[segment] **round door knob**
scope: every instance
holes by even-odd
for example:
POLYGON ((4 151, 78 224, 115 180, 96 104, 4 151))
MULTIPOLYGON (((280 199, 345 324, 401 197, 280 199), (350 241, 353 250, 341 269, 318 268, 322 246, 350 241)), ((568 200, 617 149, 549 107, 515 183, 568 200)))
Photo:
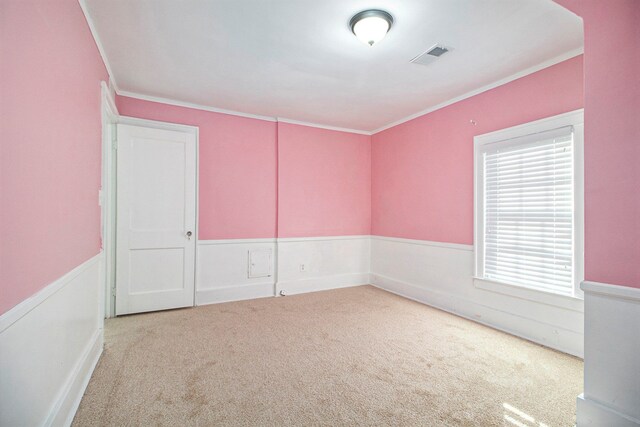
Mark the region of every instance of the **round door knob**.
POLYGON ((191 231, 187 231, 186 235, 188 239, 190 239, 192 235, 192 232, 191 231))

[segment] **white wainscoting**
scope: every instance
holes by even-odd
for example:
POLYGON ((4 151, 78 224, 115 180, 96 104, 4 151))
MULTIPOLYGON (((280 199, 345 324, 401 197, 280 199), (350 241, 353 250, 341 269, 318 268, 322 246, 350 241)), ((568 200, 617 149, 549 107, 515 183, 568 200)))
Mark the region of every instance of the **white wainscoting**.
POLYGON ((361 236, 345 236, 294 238, 278 238, 278 254, 277 258, 278 274, 276 293, 288 295, 366 284, 370 283, 370 235, 361 236))
POLYGON ((265 239, 198 240, 196 287, 196 305, 201 305, 274 296, 275 278, 276 239, 272 238, 265 239), (249 278, 249 252, 255 250, 266 250, 272 250, 271 265, 271 275, 267 277, 259 277, 249 278))
POLYGON ((102 314, 103 282, 100 275, 102 258, 101 253, 74 269, 0 317, 0 426, 69 426, 103 348, 103 323, 102 314))
POLYGON ((640 289, 593 282, 583 282, 582 286, 585 296, 585 341, 584 392, 577 400, 577 427, 592 426, 610 426, 623 427, 640 426, 640 289))
POLYGON ((274 296, 279 296, 282 291, 287 295, 365 284, 369 284, 370 260, 370 236, 338 236, 270 239, 244 239, 202 240, 198 242, 196 292, 196 305, 274 296), (273 251, 271 277, 250 278, 248 272, 250 251, 269 249, 273 251))
POLYGON ((470 319, 564 352, 583 357, 584 310, 582 301, 573 299, 565 307, 518 297, 510 294, 476 287, 473 280, 474 264, 473 246, 376 236, 371 237, 371 284, 389 291, 470 319))

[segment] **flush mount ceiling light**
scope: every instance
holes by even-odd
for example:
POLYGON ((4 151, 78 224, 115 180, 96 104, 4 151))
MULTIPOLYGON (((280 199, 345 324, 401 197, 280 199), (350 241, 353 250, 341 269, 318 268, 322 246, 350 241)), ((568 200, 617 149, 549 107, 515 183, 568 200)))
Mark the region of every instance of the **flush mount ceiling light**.
POLYGON ((350 22, 350 27, 355 36, 364 43, 371 46, 383 39, 393 24, 393 17, 387 12, 380 10, 365 10, 353 16, 350 22))

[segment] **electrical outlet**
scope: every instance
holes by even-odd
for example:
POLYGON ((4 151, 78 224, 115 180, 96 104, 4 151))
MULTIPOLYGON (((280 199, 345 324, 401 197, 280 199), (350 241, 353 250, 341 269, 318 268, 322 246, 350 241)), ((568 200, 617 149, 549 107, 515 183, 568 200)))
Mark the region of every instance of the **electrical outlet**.
POLYGON ((300 272, 305 272, 306 270, 306 265, 304 264, 300 264, 299 268, 300 272))

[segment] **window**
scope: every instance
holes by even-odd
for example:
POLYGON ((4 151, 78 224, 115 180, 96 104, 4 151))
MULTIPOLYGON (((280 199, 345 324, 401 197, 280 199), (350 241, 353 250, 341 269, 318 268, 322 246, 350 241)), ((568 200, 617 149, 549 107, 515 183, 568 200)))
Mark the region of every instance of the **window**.
POLYGON ((583 180, 582 176, 583 112, 578 111, 475 137, 475 225, 476 277, 482 281, 571 297, 580 296, 579 285, 583 275, 583 180))

